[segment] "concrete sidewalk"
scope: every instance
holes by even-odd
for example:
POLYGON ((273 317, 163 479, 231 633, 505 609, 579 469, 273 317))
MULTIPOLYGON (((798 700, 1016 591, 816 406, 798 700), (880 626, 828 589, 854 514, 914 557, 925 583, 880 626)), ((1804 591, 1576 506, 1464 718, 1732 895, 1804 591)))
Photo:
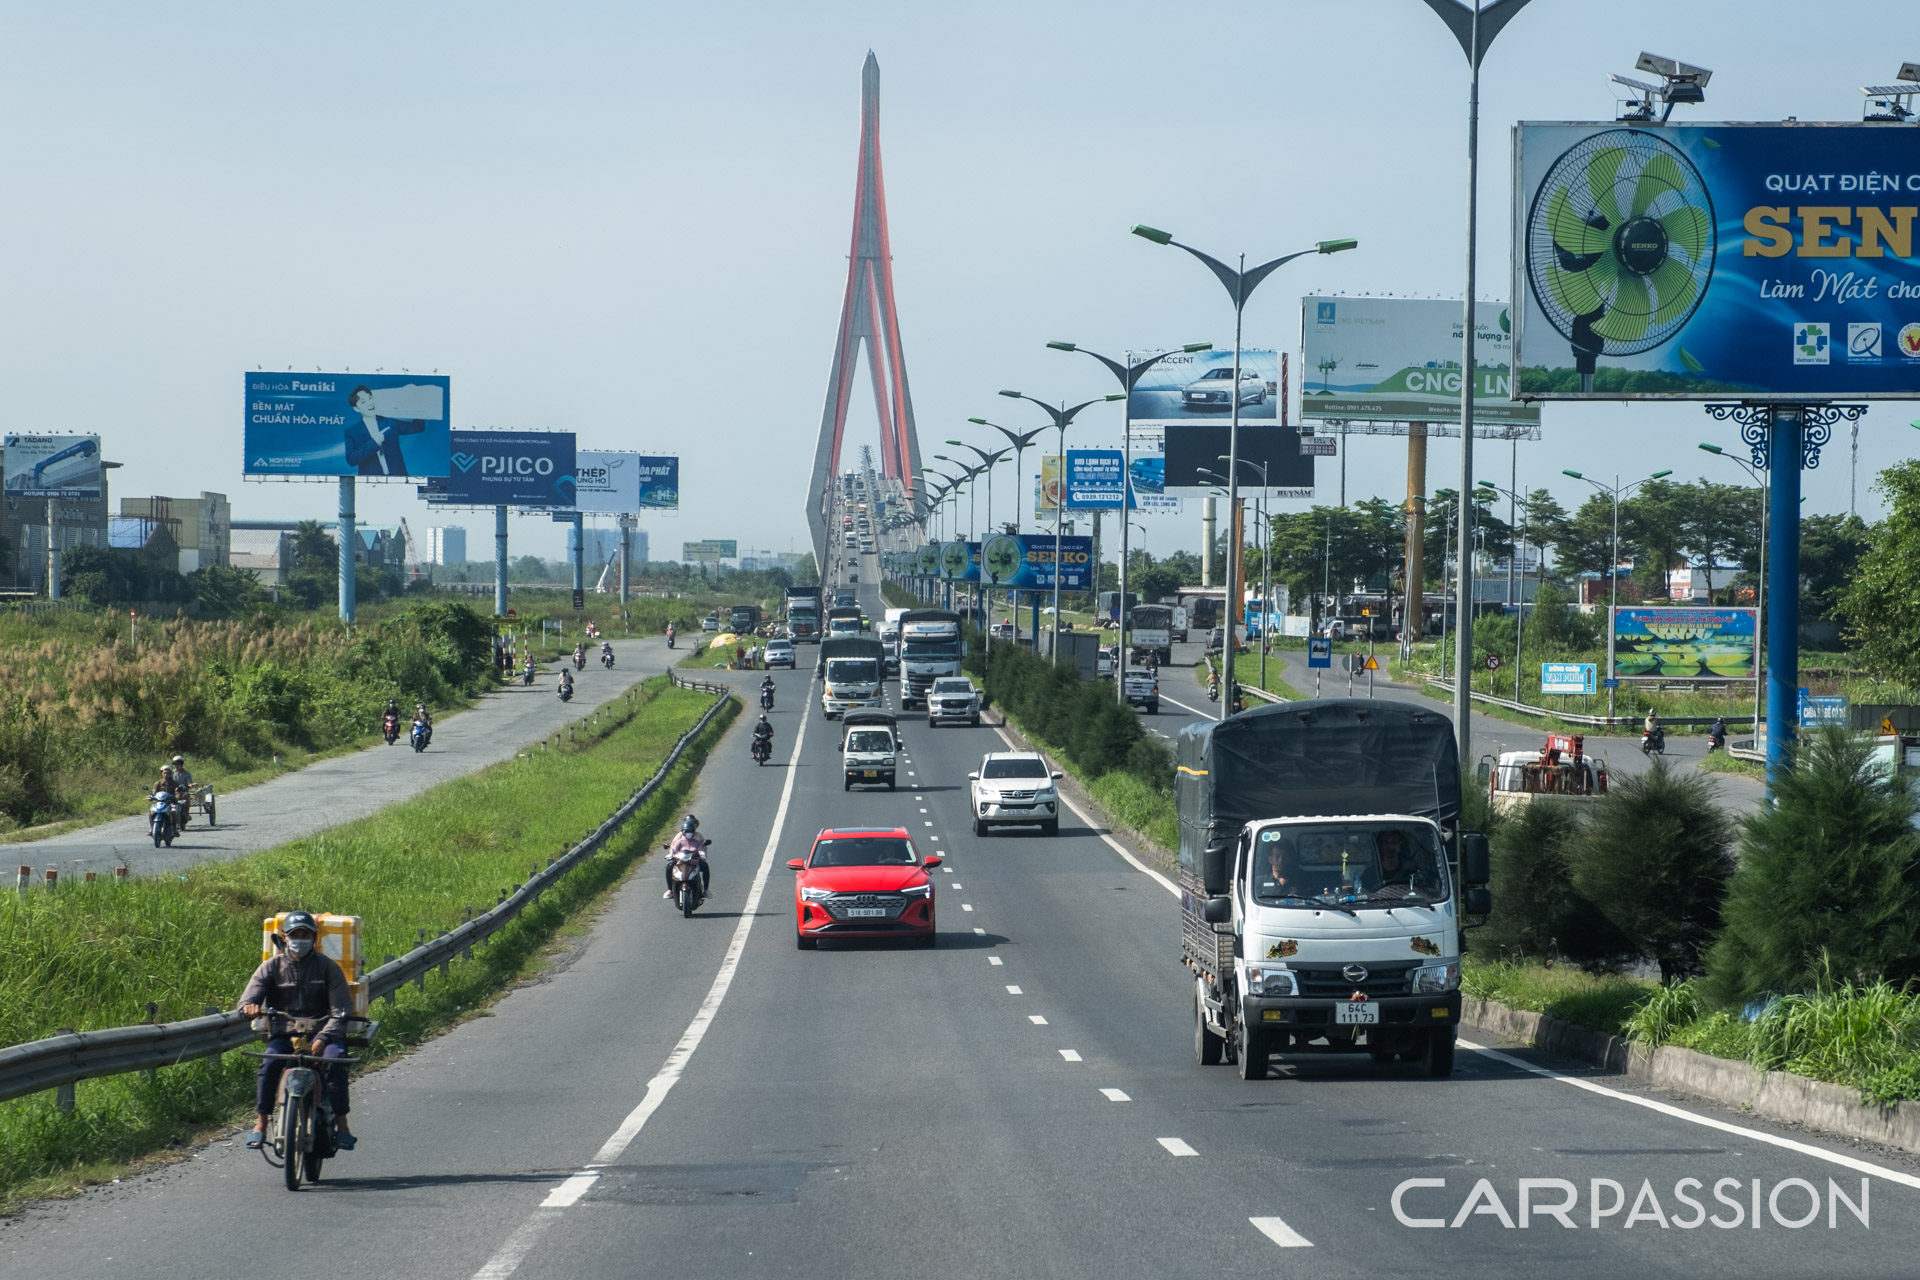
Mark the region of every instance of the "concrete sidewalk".
MULTIPOLYGON (((471 773, 504 759, 579 720, 647 676, 663 673, 682 653, 669 651, 660 636, 614 641, 616 664, 612 672, 600 667, 596 653, 576 679, 574 699, 563 705, 556 695, 556 674, 544 671, 530 688, 516 684, 484 694, 472 709, 437 720, 429 749, 415 754, 404 735, 393 747, 378 742, 363 750, 322 761, 244 790, 220 794, 218 776, 196 775, 196 781, 216 786, 218 825, 210 829, 198 814, 170 848, 154 848, 143 817, 128 818, 11 847, 18 866, 57 869, 64 880, 92 870, 104 877, 123 864, 136 877, 172 873, 199 862, 225 860, 271 847, 372 813, 450 779, 471 773)), ((378 724, 379 707, 368 708, 369 722, 378 724)))

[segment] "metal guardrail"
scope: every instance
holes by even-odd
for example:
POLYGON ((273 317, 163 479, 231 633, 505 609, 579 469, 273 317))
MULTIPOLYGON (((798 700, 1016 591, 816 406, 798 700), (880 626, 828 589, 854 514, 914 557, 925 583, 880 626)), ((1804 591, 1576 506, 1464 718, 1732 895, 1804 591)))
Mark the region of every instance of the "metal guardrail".
MULTIPOLYGON (((231 1050, 258 1040, 247 1018, 237 1012, 212 1012, 199 1018, 71 1033, 0 1049, 0 1101, 67 1085, 84 1079, 162 1067, 231 1050)), ((472 948, 496 935, 575 867, 601 849, 655 793, 688 748, 724 708, 733 691, 716 685, 670 677, 674 687, 714 693, 717 700, 674 745, 653 776, 611 815, 564 854, 554 859, 487 911, 367 973, 370 999, 389 999, 410 982, 423 989, 428 971, 438 968, 445 975, 456 957, 471 958, 472 948)))
MULTIPOLYGON (((1566 722, 1598 727, 1639 725, 1641 717, 1631 716, 1619 717, 1593 716, 1553 710, 1481 693, 1474 692, 1470 695, 1475 701, 1533 715, 1558 718, 1566 722)), ((1663 726, 1692 725, 1710 726, 1718 717, 1672 717, 1662 716, 1659 721, 1663 726)), ((1451 694, 1455 690, 1454 682, 1436 677, 1427 677, 1427 683, 1451 694)), ((1751 723, 1751 718, 1730 717, 1726 719, 1730 728, 1742 723, 1751 723)))

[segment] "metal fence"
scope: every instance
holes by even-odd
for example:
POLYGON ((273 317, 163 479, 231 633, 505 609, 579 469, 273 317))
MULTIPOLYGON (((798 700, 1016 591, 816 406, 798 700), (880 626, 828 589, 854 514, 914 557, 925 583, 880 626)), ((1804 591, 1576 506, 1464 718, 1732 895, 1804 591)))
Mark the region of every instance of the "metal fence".
MULTIPOLYGON (((154 1023, 64 1034, 0 1050, 0 1101, 49 1089, 61 1089, 61 1106, 72 1105, 71 1086, 77 1081, 138 1070, 149 1070, 224 1052, 258 1040, 249 1020, 238 1012, 210 1012, 204 1016, 171 1023, 154 1023)), ((715 702, 678 741, 651 778, 603 822, 562 855, 550 860, 492 908, 366 974, 371 999, 390 999, 409 982, 424 990, 427 972, 436 969, 447 975, 454 958, 471 958, 472 949, 503 929, 575 867, 601 849, 661 786, 685 752, 725 706, 733 690, 705 682, 689 680, 669 672, 670 682, 676 687, 715 694, 715 702)))

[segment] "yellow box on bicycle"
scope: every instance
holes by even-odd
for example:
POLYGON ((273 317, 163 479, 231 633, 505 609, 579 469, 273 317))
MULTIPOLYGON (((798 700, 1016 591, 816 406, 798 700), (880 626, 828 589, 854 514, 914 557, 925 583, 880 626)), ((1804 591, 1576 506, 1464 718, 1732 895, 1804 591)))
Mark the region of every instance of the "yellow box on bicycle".
MULTIPOLYGON (((368 985, 363 976, 365 967, 361 943, 361 917, 326 914, 316 914, 317 933, 316 948, 340 965, 349 984, 353 1000, 352 1012, 357 1016, 366 1017, 369 1007, 368 985)), ((278 913, 263 920, 263 963, 275 954, 274 935, 281 932, 286 913, 278 913)))

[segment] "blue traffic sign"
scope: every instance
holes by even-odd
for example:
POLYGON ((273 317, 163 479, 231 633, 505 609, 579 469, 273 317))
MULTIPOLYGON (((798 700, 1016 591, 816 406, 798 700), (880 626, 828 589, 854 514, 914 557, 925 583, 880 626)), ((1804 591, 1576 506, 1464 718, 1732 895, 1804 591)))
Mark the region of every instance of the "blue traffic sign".
POLYGON ((1602 681, 1602 686, 1608 689, 1617 689, 1621 683, 1619 679, 1610 677, 1602 681))
POLYGON ((1332 668, 1332 641, 1328 638, 1309 638, 1308 668, 1332 668))

